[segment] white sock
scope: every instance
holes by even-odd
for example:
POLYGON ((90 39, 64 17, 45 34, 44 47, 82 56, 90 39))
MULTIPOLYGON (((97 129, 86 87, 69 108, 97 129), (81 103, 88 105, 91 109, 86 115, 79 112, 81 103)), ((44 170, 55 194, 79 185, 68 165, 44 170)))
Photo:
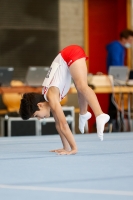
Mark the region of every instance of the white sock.
POLYGON ((101 140, 102 141, 103 140, 103 136, 104 128, 105 124, 109 121, 110 117, 109 115, 103 113, 103 114, 100 115, 96 117, 97 132, 98 136, 101 140))
POLYGON ((90 112, 87 112, 87 113, 83 115, 79 114, 79 129, 82 134, 84 133, 85 123, 86 125, 87 119, 88 121, 91 117, 92 116, 90 112))

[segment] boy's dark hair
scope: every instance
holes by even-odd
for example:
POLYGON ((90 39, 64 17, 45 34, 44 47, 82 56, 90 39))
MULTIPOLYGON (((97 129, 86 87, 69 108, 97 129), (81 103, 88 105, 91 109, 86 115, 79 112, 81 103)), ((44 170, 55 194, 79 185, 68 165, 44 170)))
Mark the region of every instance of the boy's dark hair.
POLYGON ((45 102, 44 96, 40 94, 36 93, 25 93, 22 98, 21 101, 19 112, 20 115, 23 120, 26 120, 33 116, 34 112, 35 112, 40 109, 38 107, 37 104, 40 102, 45 102))
POLYGON ((123 30, 120 34, 120 38, 125 38, 126 40, 129 36, 133 36, 133 31, 129 29, 127 29, 123 30))

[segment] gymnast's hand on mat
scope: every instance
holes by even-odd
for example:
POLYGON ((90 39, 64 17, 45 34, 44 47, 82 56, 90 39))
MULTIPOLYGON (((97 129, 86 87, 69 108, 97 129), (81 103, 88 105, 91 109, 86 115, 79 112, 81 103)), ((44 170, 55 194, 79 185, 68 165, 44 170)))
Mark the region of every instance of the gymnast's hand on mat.
POLYGON ((77 152, 77 150, 76 149, 69 151, 68 151, 64 149, 55 149, 57 150, 52 150, 49 152, 54 152, 60 155, 67 155, 76 154, 77 152))
POLYGON ((62 148, 63 149, 60 149, 50 150, 50 152, 54 152, 59 153, 65 151, 66 151, 66 150, 62 148))
POLYGON ((64 150, 60 152, 58 152, 58 155, 69 155, 76 154, 77 153, 77 149, 73 149, 75 150, 68 151, 64 150))

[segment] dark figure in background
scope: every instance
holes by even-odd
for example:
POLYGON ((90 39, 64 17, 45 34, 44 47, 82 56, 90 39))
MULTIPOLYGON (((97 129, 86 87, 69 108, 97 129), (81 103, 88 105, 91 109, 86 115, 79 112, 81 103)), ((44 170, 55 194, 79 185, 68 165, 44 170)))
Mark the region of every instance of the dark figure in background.
MULTIPOLYGON (((118 41, 114 41, 107 45, 106 48, 108 53, 107 56, 107 71, 108 71, 110 66, 120 66, 120 67, 124 66, 125 60, 125 58, 126 48, 130 48, 133 41, 133 31, 128 29, 124 30, 120 33, 120 39, 118 41)), ((111 97, 112 99, 112 95, 110 95, 109 109, 108 112, 110 116, 110 122, 113 126, 113 132, 120 131, 119 128, 117 120, 117 110, 113 103, 112 102, 111 97)), ((119 115, 120 113, 120 117, 121 116, 121 112, 120 111, 119 115)))

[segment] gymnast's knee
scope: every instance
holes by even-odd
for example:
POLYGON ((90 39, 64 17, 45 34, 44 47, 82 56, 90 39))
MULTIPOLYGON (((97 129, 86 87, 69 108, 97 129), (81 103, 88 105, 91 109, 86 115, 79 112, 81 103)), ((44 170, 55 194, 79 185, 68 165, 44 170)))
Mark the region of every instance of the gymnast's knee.
POLYGON ((76 87, 78 91, 78 92, 82 94, 84 91, 84 89, 85 91, 88 86, 86 83, 78 83, 77 85, 76 83, 76 87))

